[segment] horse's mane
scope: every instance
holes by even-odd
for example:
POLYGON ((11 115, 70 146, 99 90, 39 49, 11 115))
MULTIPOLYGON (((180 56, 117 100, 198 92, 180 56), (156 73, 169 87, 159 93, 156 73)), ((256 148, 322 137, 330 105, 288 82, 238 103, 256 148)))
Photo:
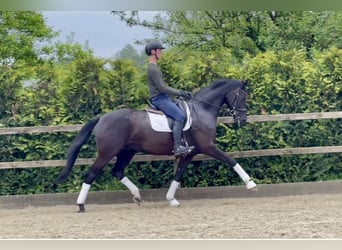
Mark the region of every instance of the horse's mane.
POLYGON ((223 86, 224 85, 229 85, 229 87, 241 87, 243 84, 243 82, 239 80, 229 79, 218 79, 220 80, 216 80, 211 84, 207 87, 203 89, 202 89, 196 93, 196 95, 200 95, 209 91, 210 92, 214 90, 223 86))

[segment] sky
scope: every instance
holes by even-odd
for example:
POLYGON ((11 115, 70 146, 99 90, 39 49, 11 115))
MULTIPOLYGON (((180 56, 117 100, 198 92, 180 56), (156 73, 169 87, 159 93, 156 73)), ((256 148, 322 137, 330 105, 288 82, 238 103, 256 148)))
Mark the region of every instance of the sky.
MULTIPOLYGON (((116 16, 114 16, 108 11, 43 11, 42 13, 48 26, 52 27, 54 31, 59 31, 60 33, 58 40, 62 41, 66 41, 67 37, 74 33, 74 40, 83 45, 88 41, 89 47, 94 50, 94 56, 101 57, 107 58, 112 57, 126 45, 131 44, 139 51, 143 50, 143 46, 136 46, 133 41, 142 39, 153 38, 152 31, 141 27, 129 27, 116 16)), ((140 16, 145 19, 150 20, 157 13, 152 11, 141 11, 140 16)))

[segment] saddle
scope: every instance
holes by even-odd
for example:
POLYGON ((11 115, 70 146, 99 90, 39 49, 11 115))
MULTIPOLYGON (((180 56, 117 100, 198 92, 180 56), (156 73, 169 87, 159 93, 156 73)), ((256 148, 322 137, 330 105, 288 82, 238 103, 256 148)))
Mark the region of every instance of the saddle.
MULTIPOLYGON (((148 115, 152 129, 159 132, 172 132, 172 128, 174 121, 171 117, 169 117, 155 106, 148 100, 149 107, 146 111, 148 115)), ((175 102, 178 107, 183 111, 186 117, 185 123, 184 123, 183 127, 183 131, 187 130, 191 127, 192 121, 188 104, 185 101, 177 100, 175 102)))

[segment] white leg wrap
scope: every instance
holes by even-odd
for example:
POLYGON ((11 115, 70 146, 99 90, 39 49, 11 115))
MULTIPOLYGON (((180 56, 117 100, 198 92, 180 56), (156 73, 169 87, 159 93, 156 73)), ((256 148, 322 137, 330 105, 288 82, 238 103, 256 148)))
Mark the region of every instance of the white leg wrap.
POLYGON ((121 179, 121 183, 125 185, 130 191, 133 195, 135 197, 139 197, 140 199, 140 194, 139 190, 136 185, 129 180, 129 178, 125 177, 121 179))
POLYGON ((246 184, 246 188, 249 189, 257 190, 256 187, 256 183, 252 180, 251 180, 246 184))
POLYGON ((175 199, 173 199, 169 201, 170 206, 175 207, 177 207, 181 204, 175 199))
POLYGON ((254 181, 252 180, 250 180, 250 176, 243 170, 241 166, 238 163, 233 167, 234 169, 238 174, 243 181, 246 185, 247 190, 248 189, 252 189, 256 187, 256 185, 254 181))
POLYGON ((180 183, 174 180, 173 180, 166 195, 166 199, 169 201, 174 200, 174 196, 177 189, 180 183))
POLYGON ((243 181, 244 183, 248 183, 248 182, 250 179, 249 175, 243 170, 241 166, 238 163, 233 167, 234 169, 238 174, 243 181))
POLYGON ((84 183, 83 182, 82 187, 77 200, 77 204, 85 204, 86 199, 90 188, 92 186, 89 184, 84 183))

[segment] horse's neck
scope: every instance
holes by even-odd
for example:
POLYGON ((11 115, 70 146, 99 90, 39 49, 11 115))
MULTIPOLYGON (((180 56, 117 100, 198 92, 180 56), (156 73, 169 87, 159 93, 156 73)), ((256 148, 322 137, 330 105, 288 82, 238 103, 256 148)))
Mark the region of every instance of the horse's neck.
POLYGON ((189 104, 193 121, 193 123, 200 122, 204 120, 205 120, 206 123, 211 123, 216 124, 217 116, 218 116, 219 108, 204 103, 198 99, 195 100, 197 101, 191 101, 189 104))

